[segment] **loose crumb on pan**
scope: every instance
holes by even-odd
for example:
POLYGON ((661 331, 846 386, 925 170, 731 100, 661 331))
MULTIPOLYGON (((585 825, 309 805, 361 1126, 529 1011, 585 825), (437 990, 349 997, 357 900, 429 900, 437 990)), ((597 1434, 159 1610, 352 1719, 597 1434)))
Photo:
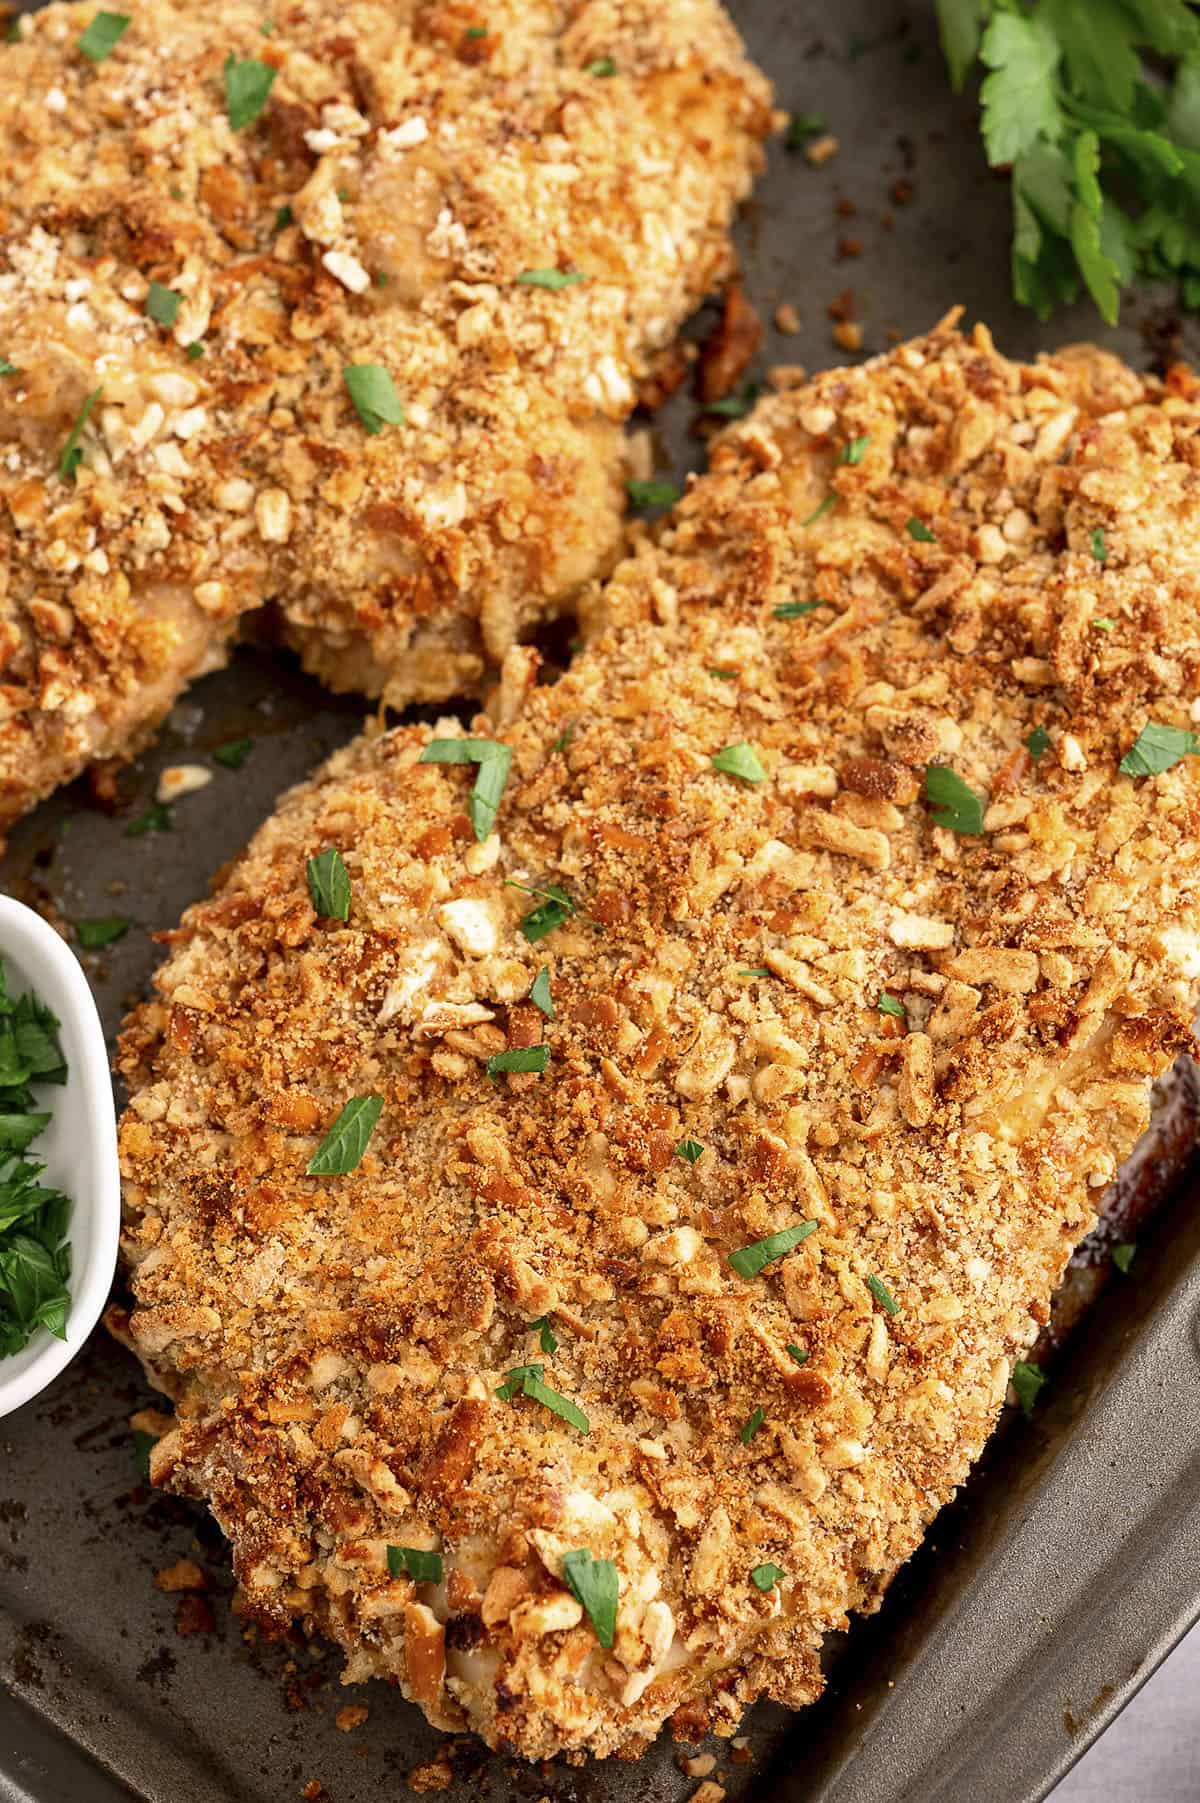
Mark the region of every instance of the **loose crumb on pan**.
POLYGON ((510 651, 495 708, 468 735, 509 751, 495 825, 481 845, 471 818, 482 764, 422 761, 431 742, 463 733, 450 721, 360 739, 286 797, 209 899, 187 911, 149 1001, 127 1023, 118 1060, 132 1098, 121 1128, 132 1317, 116 1321, 175 1404, 175 1422, 150 1455, 154 1481, 207 1499, 232 1544, 241 1608, 275 1629, 298 1618, 345 1649, 347 1681, 389 1676, 436 1722, 527 1758, 639 1751, 667 1720, 681 1742, 731 1737, 756 1696, 798 1707, 820 1694, 823 1637, 871 1608, 978 1455, 1099 1199, 1146 1126, 1150 1083, 1187 1046, 1200 985, 1199 768, 1187 722, 1200 686, 1198 387, 1186 370, 1157 383, 1084 346, 1020 365, 950 322, 883 357, 772 394, 714 441, 711 469, 589 600, 585 648, 555 686, 536 687, 532 651, 510 651), (305 864, 336 846, 351 888, 345 919, 314 913, 305 864), (370 1134, 305 1173, 354 1098, 380 1101, 370 1134))

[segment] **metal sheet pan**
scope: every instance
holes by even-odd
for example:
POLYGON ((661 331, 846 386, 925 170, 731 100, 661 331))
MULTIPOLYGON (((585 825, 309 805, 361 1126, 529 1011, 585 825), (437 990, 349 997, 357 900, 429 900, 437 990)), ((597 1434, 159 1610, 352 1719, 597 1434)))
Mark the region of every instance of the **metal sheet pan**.
MULTIPOLYGON (((1057 1367, 1052 1395, 1032 1425, 1013 1424, 892 1590, 880 1614, 841 1638, 826 1699, 799 1717, 760 1708, 745 1723, 749 1757, 717 1747, 730 1797, 788 1803, 1035 1803, 1136 1689, 1200 1609, 1200 1211, 1184 1193, 1143 1242, 1132 1280, 1115 1287, 1057 1367)), ((269 1646, 247 1636, 228 1606, 231 1583, 220 1535, 197 1507, 152 1493, 140 1479, 126 1417, 149 1397, 132 1362, 101 1334, 55 1389, 0 1428, 0 1803, 276 1803, 305 1796, 345 1803, 404 1793, 403 1777, 440 1751, 441 1737, 384 1685, 341 1691, 335 1658, 299 1639, 269 1646), (154 1589, 153 1572, 190 1553, 208 1574, 206 1604, 176 1621, 177 1599, 154 1589), (333 1718, 347 1701, 368 1703, 369 1721, 343 1734, 333 1718)), ((769 325, 780 302, 797 309, 800 332, 769 331, 760 364, 838 362, 827 310, 848 288, 868 353, 929 325, 955 300, 991 324, 1002 348, 1019 354, 1098 333, 1087 307, 1041 328, 1010 301, 1007 187, 983 167, 971 103, 949 95, 929 7, 888 0, 734 0, 733 11, 787 107, 824 115, 841 148, 819 173, 780 145, 738 232, 749 291, 769 325)), ((286 661, 248 649, 183 701, 156 746, 123 777, 115 818, 96 808, 83 784, 55 798, 18 829, 0 873, 4 887, 68 918, 123 911, 137 926, 88 966, 111 1032, 158 959, 150 932, 170 925, 267 813, 277 793, 358 728, 362 704, 327 696, 286 661), (128 839, 123 826, 152 799, 157 770, 246 733, 256 740, 251 762, 178 805, 173 833, 128 839)), ((456 1742, 449 1800, 554 1798, 555 1803, 668 1803, 693 1791, 665 1740, 638 1765, 528 1770, 456 1742)), ((1166 297, 1146 296, 1133 320, 1103 338, 1140 365, 1178 335, 1166 297)), ((679 395, 654 429, 664 465, 678 473, 703 461, 693 402, 679 395)))

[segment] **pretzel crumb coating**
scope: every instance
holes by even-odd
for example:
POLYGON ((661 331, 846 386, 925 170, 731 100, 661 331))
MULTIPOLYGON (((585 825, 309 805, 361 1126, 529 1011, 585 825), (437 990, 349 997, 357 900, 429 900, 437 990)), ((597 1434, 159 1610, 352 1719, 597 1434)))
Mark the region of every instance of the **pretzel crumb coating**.
POLYGON ((472 726, 513 754, 495 829, 479 844, 467 816, 476 768, 421 761, 431 730, 405 727, 352 745, 286 798, 211 898, 185 914, 152 999, 128 1021, 119 1062, 133 1096, 122 1126, 128 1260, 136 1305, 124 1330, 177 1412, 151 1459, 155 1481, 207 1499, 230 1539, 245 1605, 267 1623, 314 1622, 346 1649, 346 1680, 389 1676, 435 1721, 527 1757, 637 1750, 669 1719, 685 1739, 731 1726, 760 1694, 797 1706, 818 1695, 823 1636, 870 1608, 978 1456, 1100 1196, 1147 1126, 1150 1084, 1190 1042, 1200 982, 1200 791, 1195 757, 1138 777, 1119 769, 1148 721, 1184 729, 1200 683, 1198 409, 1190 375, 1156 384, 1087 347, 1019 365, 949 320, 924 339, 769 397, 715 443, 711 470, 590 599, 588 645, 561 682, 536 687, 531 652, 509 653, 501 716, 472 726), (346 1175, 305 1176, 316 1147, 350 1097, 382 1097, 380 1124, 346 1175), (313 914, 304 862, 338 846, 353 894, 346 922, 313 914), (616 1621, 605 1637, 602 1586, 585 1590, 564 1560, 583 1551, 616 1567, 616 1621), (930 765, 958 779, 958 831, 924 797, 930 765), (437 1553, 440 1579, 389 1568, 388 1546, 437 1553), (545 1070, 509 1068, 546 1046, 545 1070))
POLYGON ((272 600, 284 635, 324 680, 402 704, 476 690, 518 635, 557 610, 618 555, 626 466, 622 425, 643 379, 688 313, 732 268, 727 226, 761 161, 771 98, 716 0, 493 0, 481 24, 464 0, 293 0, 266 10, 255 0, 146 0, 98 62, 85 52, 93 5, 55 5, 21 19, 17 41, 0 47, 0 743, 0 827, 92 760, 135 752, 190 678, 221 662, 240 615, 272 600), (382 414, 360 407, 344 372, 358 365, 387 381, 382 414))

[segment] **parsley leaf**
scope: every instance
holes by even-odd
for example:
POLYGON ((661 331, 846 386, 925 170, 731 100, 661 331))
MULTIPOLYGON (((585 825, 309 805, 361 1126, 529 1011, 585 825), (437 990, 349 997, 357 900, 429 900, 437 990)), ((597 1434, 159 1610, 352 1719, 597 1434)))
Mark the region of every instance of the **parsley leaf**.
POLYGON ((1048 1381, 1041 1367, 1036 1363, 1017 1361, 1012 1368, 1011 1381, 1024 1415, 1028 1419, 1032 1417, 1034 1407, 1041 1390, 1048 1381))
POLYGON ((394 1578, 407 1575, 415 1581, 441 1583, 443 1576, 443 1558, 438 1552, 397 1545, 387 1544, 386 1555, 389 1574, 394 1578))
POLYGON ((111 916, 82 919, 76 922, 77 935, 81 947, 88 950, 99 949, 121 938, 128 930, 132 922, 126 917, 111 916))
POLYGON ((682 489, 670 480, 651 479, 647 480, 628 479, 625 484, 632 506, 639 508, 668 507, 674 505, 682 496, 682 489))
POLYGON ((825 130, 825 121, 820 116, 800 113, 792 116, 788 125, 784 141, 786 149, 790 151, 801 150, 810 138, 825 130))
POLYGON ((1121 1243, 1114 1247, 1111 1254, 1112 1263, 1123 1275, 1127 1275, 1136 1253, 1136 1245, 1132 1243, 1121 1243))
POLYGON ((757 1275, 768 1265, 783 1257, 818 1229, 817 1220, 809 1220, 767 1236, 729 1254, 729 1264, 739 1276, 749 1279, 757 1275))
POLYGON ((555 1012, 550 987, 549 970, 543 966, 536 975, 529 991, 529 998, 548 1019, 555 1019, 555 1012))
POLYGON ((346 921, 349 916, 351 897, 350 880, 340 853, 336 848, 330 847, 307 860, 306 867, 307 882, 314 912, 321 917, 346 921))
POLYGON ((1191 731, 1149 721, 1142 729, 1130 750, 1122 757, 1119 767, 1121 773, 1133 777, 1142 777, 1163 773, 1186 757, 1200 752, 1200 739, 1191 731))
POLYGON ((1024 742, 1026 748, 1035 762, 1040 759, 1051 743, 1050 735, 1043 726, 1039 725, 1028 735, 1024 742))
POLYGON ((587 65, 585 72, 595 77, 606 78, 615 76, 618 72, 617 65, 612 57, 605 57, 595 60, 587 65))
POLYGON ((749 1446, 765 1421, 765 1411, 760 1407, 756 1407, 738 1432, 742 1445, 749 1446))
POLYGON ((775 1584, 786 1576, 785 1572, 773 1562, 768 1561, 755 1566, 750 1573, 751 1580, 758 1589, 765 1593, 773 1588, 775 1584))
POLYGON ((544 1354, 551 1356, 558 1348, 559 1342, 551 1327, 551 1316, 546 1313, 527 1324, 527 1331, 538 1331, 540 1348, 544 1354))
POLYGON ((499 805, 508 776, 512 755, 510 747, 499 742, 483 739, 435 739, 423 751, 419 760, 422 764, 473 764, 477 766, 477 776, 470 794, 469 815, 477 841, 485 842, 495 825, 499 805))
POLYGON ((760 391, 756 384, 750 383, 739 393, 729 395, 705 404, 703 412, 729 418, 740 418, 745 416, 752 410, 760 391))
POLYGON ((1027 17, 1005 12, 993 18, 980 44, 980 56, 990 71, 981 87, 983 137, 992 166, 1010 164, 1041 137, 1053 143, 1059 135, 1060 119, 1056 81, 1061 49, 1050 21, 1042 15, 1027 17))
POLYGON ((979 835, 983 833, 983 804, 981 798, 952 770, 945 766, 931 764, 926 767, 923 792, 926 800, 932 804, 934 823, 962 835, 979 835))
POLYGON ((215 748, 212 754, 215 761, 224 767, 233 770, 240 770, 252 754, 255 742, 247 736, 224 744, 215 748))
POLYGON ((815 601, 785 603, 772 609, 773 617, 779 619, 790 619, 802 617, 817 610, 823 604, 815 601))
POLYGON ((156 801, 151 807, 131 822, 125 829, 126 836, 143 836, 150 833, 166 832, 172 830, 172 819, 168 806, 156 801))
POLYGON ((96 14, 78 40, 78 50, 93 63, 98 63, 106 58, 114 49, 131 22, 130 16, 111 12, 101 11, 96 14))
POLYGON ((590 1432, 588 1418, 577 1405, 548 1386, 543 1382, 544 1368, 541 1364, 528 1364, 512 1368, 506 1375, 505 1381, 496 1391, 497 1396, 506 1401, 512 1401, 518 1393, 537 1402, 585 1435, 590 1432))
POLYGON ((900 1311, 900 1305, 895 1301, 883 1280, 877 1276, 872 1275, 865 1278, 866 1286, 874 1298, 889 1315, 896 1316, 900 1311))
POLYGON ((879 996, 876 1006, 879 1012, 901 1019, 906 1018, 906 1011, 902 1002, 895 997, 883 991, 879 996))
POLYGON ((150 1457, 157 1443, 157 1437, 142 1430, 133 1430, 134 1446, 140 1472, 145 1483, 151 1482, 150 1469, 150 1457))
POLYGON ((840 463, 852 467, 860 464, 870 441, 869 435, 862 435, 850 440, 841 453, 839 459, 840 463))
POLYGON ((360 1163, 383 1108, 383 1097, 375 1095, 352 1098, 346 1103, 306 1167, 306 1175, 331 1175, 346 1174, 354 1170, 360 1163))
POLYGON ((496 1389, 495 1393, 502 1401, 510 1401, 520 1392, 526 1376, 531 1376, 541 1379, 544 1375, 544 1365, 539 1363, 521 1365, 511 1368, 506 1374, 505 1379, 496 1389))
POLYGON ((549 1063, 550 1047, 544 1044, 508 1050, 494 1055, 487 1060, 485 1069, 488 1078, 504 1073, 544 1073, 549 1063))
POLYGON ((752 784, 767 782, 767 774, 755 748, 745 741, 724 747, 711 757, 713 770, 735 777, 752 784))
POLYGON ((794 1343, 787 1343, 785 1348, 797 1365, 801 1366, 807 1363, 810 1356, 809 1352, 803 1349, 794 1343))
POLYGON ((800 524, 803 529, 811 526, 827 515, 837 504, 839 498, 836 493, 830 493, 822 501, 800 524))
POLYGON ((578 271, 562 271, 555 268, 536 268, 523 271, 515 279, 518 284, 556 291, 587 281, 586 275, 578 271))
POLYGON ((530 887, 514 879, 506 879, 506 886, 514 887, 527 893, 539 895, 545 898, 541 905, 531 910, 521 921, 520 930, 529 943, 535 943, 563 924, 577 912, 575 904, 567 893, 559 885, 550 885, 545 888, 530 887))
POLYGON ((688 1136, 680 1141, 675 1148, 675 1155, 693 1165, 699 1160, 704 1150, 703 1144, 688 1136))
POLYGON ((20 372, 19 367, 9 361, 6 357, 0 356, 0 377, 14 375, 20 372))
POLYGON ((230 126, 236 131, 241 130, 255 122, 263 111, 277 75, 276 69, 256 59, 238 60, 231 52, 227 57, 223 70, 226 108, 230 126))
POLYGON ((288 204, 283 204, 275 211, 274 228, 277 232, 283 230, 294 222, 294 215, 292 207, 288 204))
POLYGON ((917 542, 928 543, 937 543, 936 535, 920 520, 915 516, 911 516, 906 523, 906 530, 911 539, 917 542))
POLYGON ((1102 565, 1108 561, 1108 553, 1103 532, 1099 527, 1092 532, 1090 539, 1090 547, 1093 558, 1102 565))
POLYGON ((97 387, 86 396, 76 417, 59 459, 58 468, 60 476, 65 480, 74 478, 81 462, 83 454, 79 441, 92 410, 102 391, 102 387, 97 387))
POLYGON ((619 1579, 616 1566, 611 1559, 595 1559, 588 1549, 577 1549, 564 1554, 562 1562, 563 1581, 587 1614, 600 1645, 610 1650, 614 1644, 619 1593, 619 1579))
POLYGON ((146 300, 146 313, 151 319, 167 328, 174 326, 182 301, 181 294, 156 282, 151 282, 146 300))
POLYGON ((352 364, 343 367, 343 378, 361 422, 369 435, 378 435, 385 424, 400 426, 405 424, 405 412, 388 371, 381 366, 370 364, 352 364))

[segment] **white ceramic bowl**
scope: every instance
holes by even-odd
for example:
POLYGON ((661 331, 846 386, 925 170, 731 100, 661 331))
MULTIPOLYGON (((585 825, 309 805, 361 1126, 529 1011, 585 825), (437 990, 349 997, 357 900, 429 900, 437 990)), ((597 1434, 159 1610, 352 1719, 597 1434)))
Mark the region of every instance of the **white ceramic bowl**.
POLYGON ((112 1281, 118 1248, 120 1203, 114 1106, 103 1030, 88 983, 71 948, 37 913, 8 897, 0 896, 0 952, 12 996, 30 990, 60 1019, 60 1040, 68 1068, 67 1084, 40 1086, 37 1105, 53 1113, 49 1126, 32 1144, 28 1155, 45 1164, 44 1182, 69 1194, 73 1204, 69 1227, 72 1260, 69 1286, 71 1298, 64 1341, 39 1328, 23 1351, 0 1359, 0 1418, 12 1412, 45 1388, 77 1354, 100 1316, 112 1281))

